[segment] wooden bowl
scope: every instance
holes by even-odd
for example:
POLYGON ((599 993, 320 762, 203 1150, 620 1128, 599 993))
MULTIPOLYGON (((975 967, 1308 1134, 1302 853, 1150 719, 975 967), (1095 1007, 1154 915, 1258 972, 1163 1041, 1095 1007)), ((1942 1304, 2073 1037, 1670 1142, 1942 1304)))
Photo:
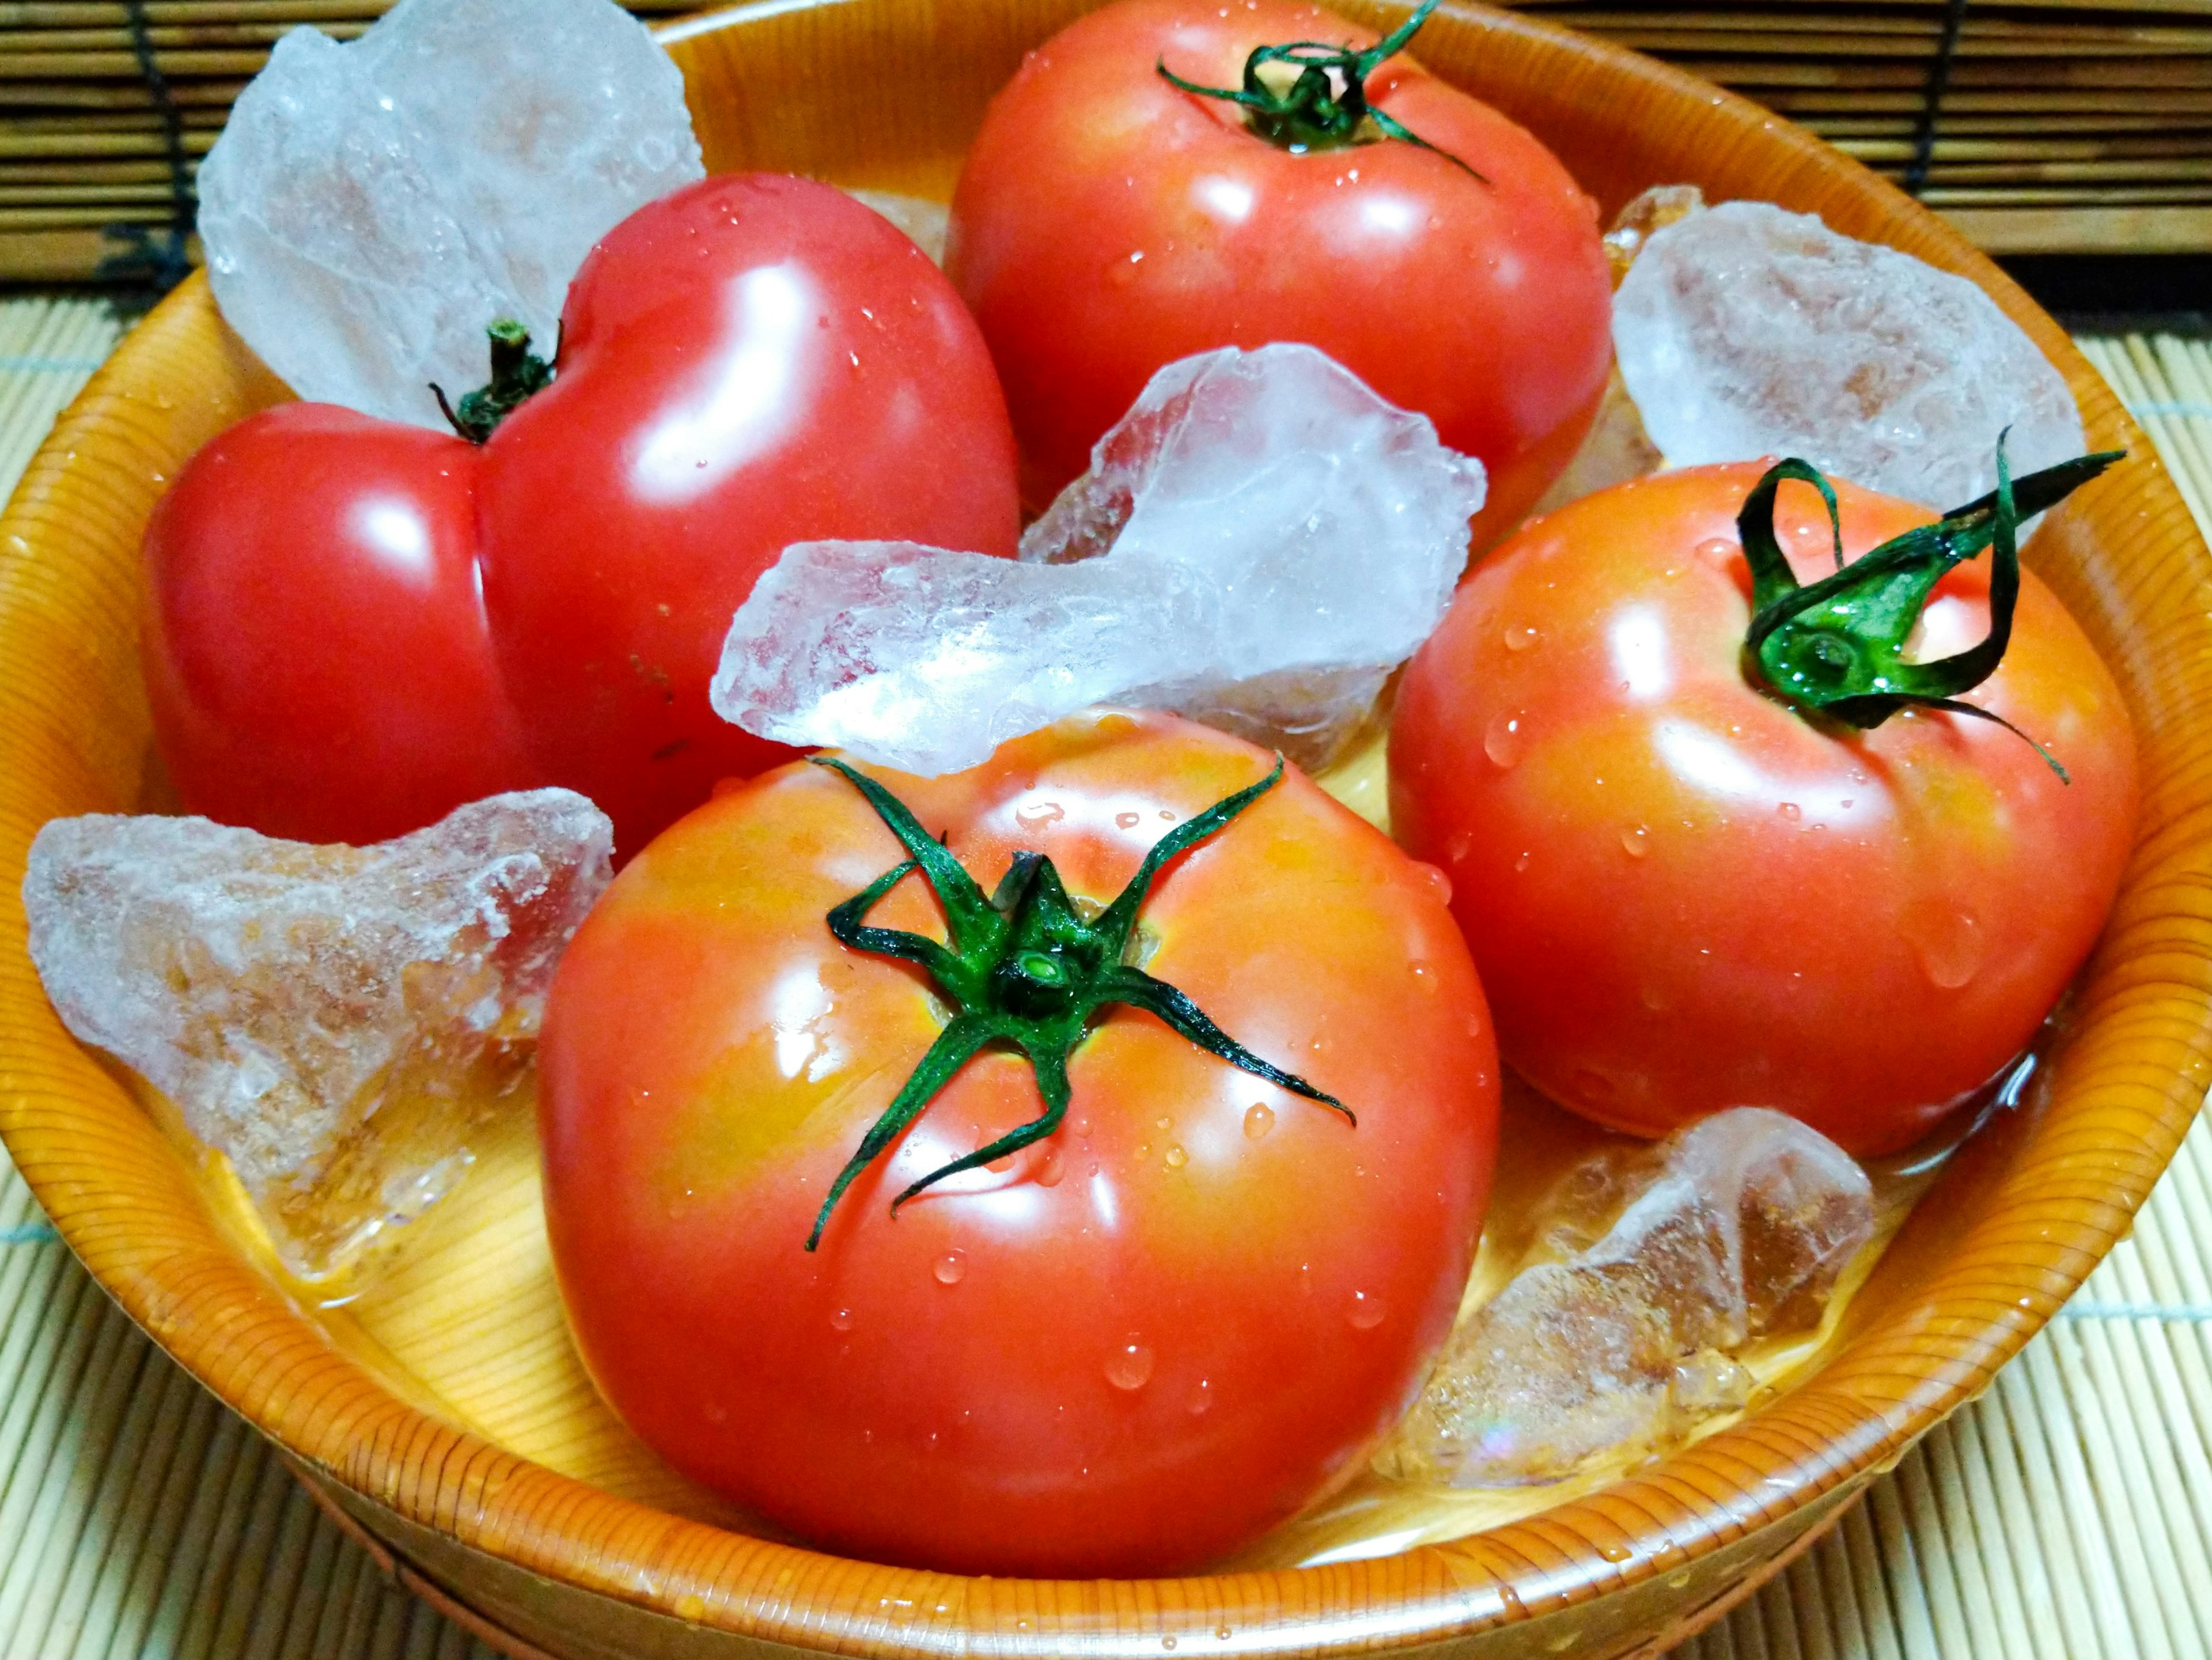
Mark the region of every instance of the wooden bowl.
MULTIPOLYGON (((180 1153, 123 1079, 60 1028, 24 955, 18 886, 27 841, 46 818, 146 802, 152 761, 137 658, 139 539, 154 501, 204 440, 285 392, 222 325, 202 280, 183 286, 128 338, 40 452, 0 526, 0 1133, 70 1243, 108 1291, 180 1362, 288 1451, 303 1476, 393 1572, 514 1653, 708 1657, 803 1649, 882 1656, 964 1650, 1139 1656, 1445 1648, 1470 1656, 1652 1653, 1700 1627, 1802 1547, 1917 1435, 1983 1387, 2124 1231, 2204 1094, 2212 1057, 2212 559, 2145 439, 2057 325, 1941 222, 1830 149, 1747 102, 1658 64, 1519 16, 1455 4, 1428 24, 1418 55, 1543 137, 1609 211, 1648 184, 1692 180, 1711 198, 1770 198, 1971 277, 1991 293, 2069 377, 2096 447, 2124 447, 2134 458, 2054 514, 2029 554, 2114 667, 2138 723, 2146 792, 2136 857, 2038 1104, 1994 1122, 1954 1160, 1854 1303, 1845 1334, 1822 1366, 1771 1404, 1636 1476, 1455 1542, 1322 1568, 1137 1583, 972 1579, 838 1560, 753 1535, 630 1444, 583 1384, 550 1292, 528 1132, 490 1150, 426 1250, 447 1273, 435 1297, 403 1281, 344 1310, 311 1308, 258 1258, 219 1178, 180 1153), (453 1357, 492 1351, 506 1360, 487 1384, 453 1357)), ((666 29, 712 167, 796 169, 847 183, 945 197, 990 93, 1085 0, 765 0, 666 29)), ((1403 7, 1352 3, 1346 11, 1385 27, 1403 7)))

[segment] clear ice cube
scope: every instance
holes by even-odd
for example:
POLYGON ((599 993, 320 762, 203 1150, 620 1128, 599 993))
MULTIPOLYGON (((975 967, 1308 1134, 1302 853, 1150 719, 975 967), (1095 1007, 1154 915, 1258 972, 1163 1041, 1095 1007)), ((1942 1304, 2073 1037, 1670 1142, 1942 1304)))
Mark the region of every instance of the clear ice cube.
POLYGON ((550 348, 569 280, 592 243, 640 205, 704 175, 677 69, 641 25, 610 0, 403 0, 356 41, 342 45, 305 26, 280 39, 267 66, 245 89, 198 176, 199 219, 215 295, 229 325, 301 395, 427 427, 444 424, 428 386, 436 381, 455 397, 486 379, 485 326, 501 315, 520 318, 550 348))
POLYGON ((466 1167, 470 1133, 515 1085, 532 1058, 544 995, 562 950, 609 879, 611 827, 584 796, 549 788, 467 804, 430 828, 372 847, 308 846, 195 818, 96 815, 50 822, 33 842, 24 886, 31 958, 70 1031, 126 1062, 175 1103, 193 1134, 228 1158, 288 1268, 311 1280, 344 1271, 386 1227, 413 1217, 447 1191, 466 1167))
POLYGON ((1464 1487, 1520 1486, 1561 1480, 1601 1457, 1639 1455, 1674 1443, 1709 1416, 1743 1406, 1753 1380, 1738 1356, 1753 1341, 1816 1329, 1838 1277, 1874 1231, 1872 1188, 1864 1172, 1838 1146, 1797 1121, 1766 1109, 1738 1109, 1700 1121, 1652 1148, 1609 1149, 1571 1171, 1551 1197, 1531 1261, 1455 1331, 1417 1403, 1377 1462, 1385 1475, 1464 1487))
POLYGON ((1427 418, 1395 410, 1324 355, 1307 345, 1273 344, 1249 352, 1229 348, 1168 365, 1094 449, 1092 465, 1023 537, 1019 562, 894 544, 807 544, 788 549, 736 615, 711 691, 716 710, 748 730, 791 744, 837 745, 879 763, 931 775, 981 763, 998 744, 1094 702, 1170 708, 1231 727, 1311 766, 1325 763, 1367 720, 1384 681, 1439 621, 1466 560, 1468 520, 1485 498, 1481 465, 1443 447, 1427 418))
POLYGON ((2022 474, 2081 454, 2085 439, 2078 409, 2062 375, 1979 287, 1902 252, 1835 234, 1815 217, 1747 200, 1691 212, 1646 235, 1615 295, 1613 331, 1619 368, 1650 437, 1672 467, 1793 454, 1849 481, 1942 510, 1967 502, 1995 487, 1995 445, 2004 429, 2013 472, 2022 474))

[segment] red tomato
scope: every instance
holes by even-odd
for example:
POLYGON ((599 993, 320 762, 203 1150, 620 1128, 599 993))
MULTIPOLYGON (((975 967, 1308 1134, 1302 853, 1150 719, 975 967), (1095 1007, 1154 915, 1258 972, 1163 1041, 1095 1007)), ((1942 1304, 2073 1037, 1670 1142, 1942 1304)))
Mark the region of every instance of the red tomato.
POLYGON ((1610 282, 1593 204, 1540 142, 1498 112, 1395 55, 1366 82, 1370 101, 1451 159, 1399 140, 1292 154, 1249 130, 1237 106, 1179 90, 1160 76, 1158 64, 1197 84, 1236 88, 1255 47, 1309 40, 1372 46, 1374 34, 1316 8, 1260 0, 1224 7, 1187 0, 1127 0, 1084 17, 1032 54, 994 101, 963 171, 953 206, 947 267, 978 317, 1000 372, 1024 455, 1024 492, 1039 506, 1086 465, 1089 447, 1164 363, 1212 348, 1297 340, 1320 347, 1393 403, 1431 416, 1447 445, 1479 457, 1490 471, 1490 503, 1475 525, 1478 547, 1517 522, 1572 456, 1601 397, 1610 361, 1610 282))
MULTIPOLYGON (((1860 1156, 1901 1149, 2023 1049, 2087 953, 2110 908, 2132 838, 2137 780, 2130 725, 2117 686, 2080 629, 2033 575, 2025 573, 2008 650, 1995 674, 1967 696, 2046 747, 2072 776, 2069 786, 2022 737, 1987 721, 1915 708, 1863 733, 1810 718, 1747 681, 1742 662, 1752 588, 1735 520, 1763 464, 1686 468, 1597 494, 1528 526, 1477 568, 1404 678, 1390 746, 1393 824, 1403 846, 1449 872, 1457 915, 1496 1006, 1504 1058, 1548 1095, 1605 1124, 1654 1135, 1712 1110, 1752 1104, 1789 1110, 1860 1156)), ((1948 657, 1988 631, 1987 555, 1946 575, 1921 619, 1917 659, 1948 657)), ((1803 581, 1834 569, 1828 521, 1813 489, 1785 483, 1777 521, 1784 551, 1803 581)), ((1844 549, 1851 558, 1936 515, 1838 481, 1844 549)))
POLYGON ((264 411, 222 435, 203 449, 157 507, 148 530, 143 653, 149 701, 166 763, 190 811, 296 840, 373 842, 421 827, 464 801, 540 782, 493 662, 477 578, 473 487, 479 455, 463 440, 324 404, 291 404, 264 411))
POLYGON ((957 294, 914 245, 878 216, 826 185, 766 175, 708 179, 638 211, 599 244, 571 286, 557 380, 507 418, 482 446, 319 405, 272 410, 223 436, 196 459, 148 530, 149 683, 164 754, 188 807, 275 833, 361 842, 418 827, 465 800, 520 785, 556 781, 589 793, 615 820, 619 849, 632 852, 726 775, 754 772, 791 755, 714 716, 705 690, 732 614, 785 546, 805 539, 885 538, 1010 556, 1018 532, 1012 439, 987 351, 957 294))
MULTIPOLYGON (((1496 1148, 1497 1066, 1481 993, 1436 877, 1294 773, 1162 872, 1139 912, 1135 958, 1252 1050, 1337 1097, 1358 1121, 1238 1069, 1131 1006, 1115 1005, 1073 1050, 1068 1116, 1054 1134, 889 1211, 907 1183, 1039 1116, 1044 1104, 1030 1063, 1000 1049, 973 1058, 841 1199, 814 1253, 803 1249, 833 1180, 945 1027, 949 1007, 915 966, 839 945, 824 915, 902 860, 902 847, 850 781, 802 763, 728 790, 667 831, 620 875, 565 956, 544 1024, 540 1098, 549 1230, 574 1332, 593 1377, 625 1420, 682 1470, 825 1547, 957 1570, 1077 1576, 1166 1572, 1214 1559, 1350 1475, 1409 1404, 1450 1324, 1472 1257, 1496 1148)), ((1111 901, 1163 835, 1270 770, 1263 751, 1167 715, 1084 715, 1006 745, 983 767, 944 778, 884 777, 988 892, 1021 848, 1047 853, 1078 900, 1111 901)), ((946 938, 943 912, 912 876, 873 909, 872 924, 946 938)))
POLYGON ((501 666, 532 745, 556 781, 588 794, 614 820, 626 854, 702 798, 717 778, 758 772, 793 754, 716 717, 706 692, 732 615, 787 545, 811 539, 897 539, 1011 556, 1019 532, 1012 442, 989 356, 958 297, 920 249, 882 217, 830 187, 793 177, 755 175, 708 180, 639 210, 587 258, 568 295, 559 379, 510 417, 486 446, 480 497, 485 595, 501 666))

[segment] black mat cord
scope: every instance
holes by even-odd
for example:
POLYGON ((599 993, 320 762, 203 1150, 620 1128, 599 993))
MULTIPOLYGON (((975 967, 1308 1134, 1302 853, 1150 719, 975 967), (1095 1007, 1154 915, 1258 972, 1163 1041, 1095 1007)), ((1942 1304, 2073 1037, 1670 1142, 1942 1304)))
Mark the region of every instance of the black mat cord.
POLYGON ((185 149, 182 112, 160 66, 151 38, 143 0, 125 0, 127 26, 139 72, 161 120, 170 178, 171 216, 167 227, 112 223, 105 228, 106 237, 125 246, 100 264, 98 274, 102 278, 146 283, 158 296, 182 281, 191 270, 188 246, 194 229, 198 206, 185 149))
POLYGON ((1941 111, 1958 44, 1968 0, 1948 0, 1936 53, 1929 69, 1922 107, 1915 125, 1912 155, 1901 184, 1907 193, 1917 197, 1924 188, 1930 167, 1941 111))

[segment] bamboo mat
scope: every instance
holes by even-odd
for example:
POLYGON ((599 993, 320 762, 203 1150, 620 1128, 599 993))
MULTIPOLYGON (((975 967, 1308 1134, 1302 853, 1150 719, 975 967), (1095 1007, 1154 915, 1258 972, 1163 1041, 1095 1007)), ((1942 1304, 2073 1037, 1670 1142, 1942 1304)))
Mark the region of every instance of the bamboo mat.
MULTIPOLYGON (((2200 1120, 2126 1240, 1985 1395, 1924 1438, 1831 1535, 1719 1626, 1676 1651, 1674 1660, 2194 1660, 2212 1655, 2212 1116, 2200 1120)), ((489 1660, 491 1651, 382 1578, 367 1554, 337 1532, 257 1435, 161 1356, 83 1274, 0 1153, 0 1660, 489 1660)), ((103 305, 69 299, 0 302, 0 498, 3 498, 53 418, 113 343, 119 325, 103 305)), ((2081 342, 2157 442, 2201 522, 2212 530, 2212 338, 2106 334, 2081 342)))

